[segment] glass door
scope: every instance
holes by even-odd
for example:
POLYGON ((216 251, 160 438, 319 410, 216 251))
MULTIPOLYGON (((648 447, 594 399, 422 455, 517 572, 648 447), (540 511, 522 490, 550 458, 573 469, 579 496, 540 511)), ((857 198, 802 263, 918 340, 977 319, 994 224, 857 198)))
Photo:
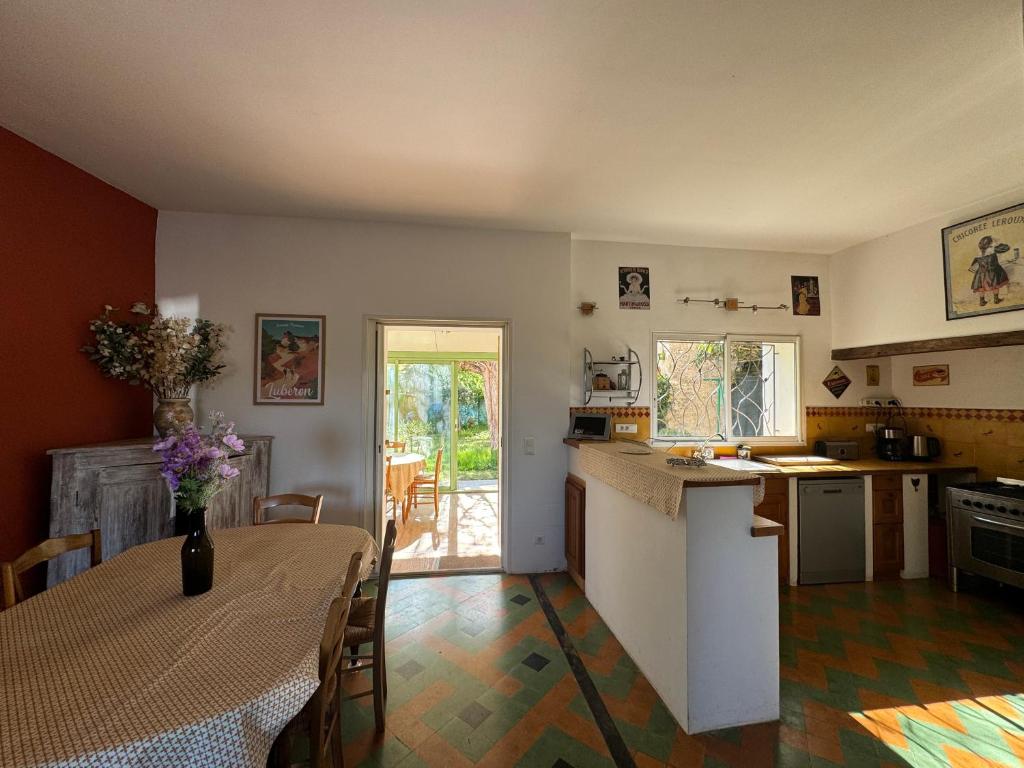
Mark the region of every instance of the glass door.
POLYGON ((497 359, 495 355, 481 358, 423 360, 416 358, 391 358, 387 366, 388 407, 386 433, 389 440, 407 444, 405 450, 423 455, 427 461, 427 471, 432 472, 437 449, 442 449, 441 491, 496 491, 498 487, 500 428, 500 383, 497 359))
POLYGON ((453 490, 452 479, 456 476, 453 461, 454 423, 452 390, 454 375, 452 362, 420 362, 411 360, 388 362, 387 371, 389 396, 386 433, 389 440, 406 444, 406 451, 422 455, 426 461, 426 472, 432 472, 437 451, 442 450, 440 490, 453 490))

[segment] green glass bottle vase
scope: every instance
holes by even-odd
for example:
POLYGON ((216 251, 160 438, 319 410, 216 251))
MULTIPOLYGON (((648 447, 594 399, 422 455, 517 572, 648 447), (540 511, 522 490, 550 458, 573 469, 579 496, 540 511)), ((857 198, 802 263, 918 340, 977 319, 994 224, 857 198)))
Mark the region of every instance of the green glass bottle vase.
POLYGON ((206 526, 206 508, 190 510, 181 510, 186 519, 186 533, 181 552, 182 589, 185 596, 201 595, 212 588, 214 564, 214 546, 206 526))

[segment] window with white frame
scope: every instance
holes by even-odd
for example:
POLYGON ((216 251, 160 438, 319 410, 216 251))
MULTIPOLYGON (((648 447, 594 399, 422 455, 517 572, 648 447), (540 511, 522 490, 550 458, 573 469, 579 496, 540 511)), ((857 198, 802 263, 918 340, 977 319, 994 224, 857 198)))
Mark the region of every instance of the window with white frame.
POLYGON ((711 335, 654 334, 655 383, 652 410, 655 439, 680 440, 700 440, 720 432, 730 442, 788 442, 801 440, 799 365, 799 336, 776 337, 711 335))

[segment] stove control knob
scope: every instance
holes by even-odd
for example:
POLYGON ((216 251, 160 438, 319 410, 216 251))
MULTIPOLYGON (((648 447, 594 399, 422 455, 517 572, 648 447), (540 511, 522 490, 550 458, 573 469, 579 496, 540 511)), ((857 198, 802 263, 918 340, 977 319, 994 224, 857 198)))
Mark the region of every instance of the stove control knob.
POLYGON ((1006 507, 1001 505, 995 509, 999 512, 1004 514, 1008 511, 1006 507))
POLYGON ((1016 516, 1020 516, 1022 513, 1020 509, 1015 508, 1010 510, 1011 514, 1015 515, 1016 516))
POLYGON ((985 506, 983 502, 977 501, 974 502, 974 507, 981 509, 985 506))
POLYGON ((986 510, 993 511, 995 508, 994 504, 988 503, 984 505, 986 510))

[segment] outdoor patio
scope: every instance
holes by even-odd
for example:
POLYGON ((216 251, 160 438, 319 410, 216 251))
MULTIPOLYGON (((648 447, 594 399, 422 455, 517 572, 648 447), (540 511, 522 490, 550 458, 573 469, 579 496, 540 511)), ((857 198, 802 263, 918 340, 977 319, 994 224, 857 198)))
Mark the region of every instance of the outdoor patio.
POLYGON ((497 492, 477 492, 473 493, 442 493, 440 499, 440 512, 435 520, 432 502, 425 501, 410 510, 407 521, 399 524, 393 567, 393 573, 409 573, 477 569, 497 569, 501 567, 499 539, 500 512, 497 492))

